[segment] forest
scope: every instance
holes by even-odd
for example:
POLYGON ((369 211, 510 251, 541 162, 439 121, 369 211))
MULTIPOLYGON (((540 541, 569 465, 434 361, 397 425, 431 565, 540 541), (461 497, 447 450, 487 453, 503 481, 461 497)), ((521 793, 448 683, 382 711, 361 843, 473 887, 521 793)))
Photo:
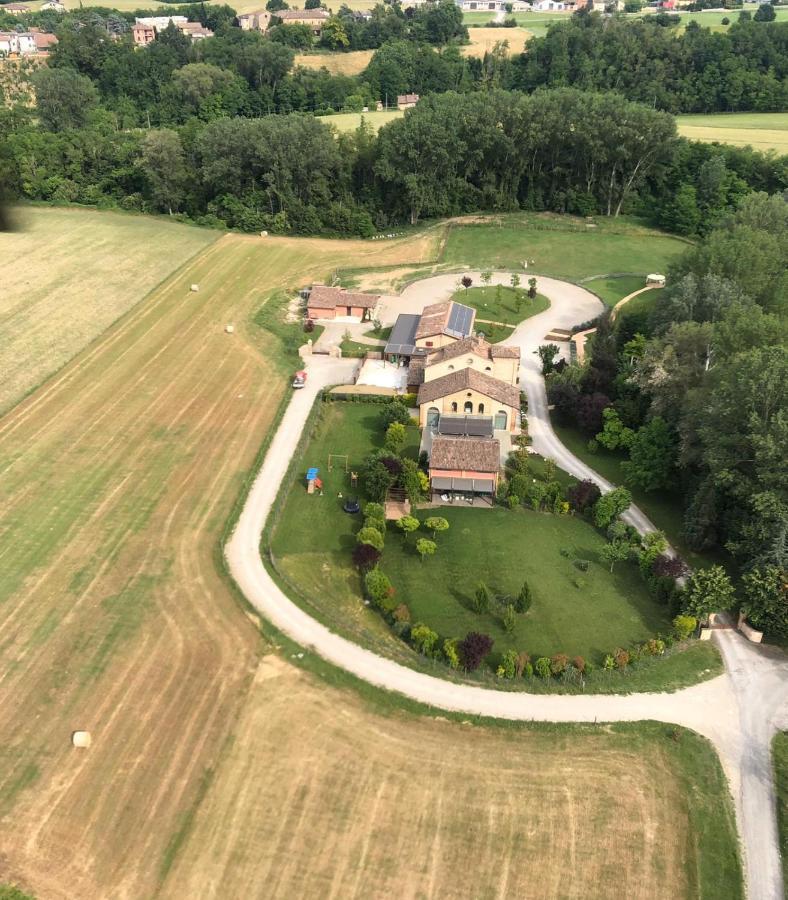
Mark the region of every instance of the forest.
POLYGON ((685 499, 684 536, 691 549, 729 553, 744 606, 750 610, 750 621, 773 634, 788 635, 788 615, 780 573, 788 566, 788 478, 783 454, 788 440, 788 357, 785 326, 788 307, 788 203, 784 197, 750 194, 672 267, 664 294, 653 308, 612 323, 608 314, 600 318, 586 367, 571 366, 547 374, 548 396, 560 424, 577 426, 595 446, 626 453, 624 469, 628 483, 645 491, 666 492, 685 499))

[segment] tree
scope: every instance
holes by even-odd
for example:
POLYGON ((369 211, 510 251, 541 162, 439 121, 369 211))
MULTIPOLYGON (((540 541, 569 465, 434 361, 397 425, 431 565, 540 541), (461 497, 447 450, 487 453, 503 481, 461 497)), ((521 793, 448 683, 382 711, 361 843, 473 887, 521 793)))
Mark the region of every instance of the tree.
POLYGON ((425 538, 421 538, 416 541, 416 549, 420 556, 422 563, 427 556, 434 555, 437 549, 437 546, 434 541, 429 540, 425 538))
POLYGON ((40 119, 45 128, 57 132, 84 127, 87 123, 91 112, 98 104, 98 93, 92 81, 87 77, 67 68, 54 68, 46 66, 36 70, 31 79, 35 89, 37 110, 40 119))
POLYGON ((617 487, 607 493, 603 494, 596 503, 593 510, 594 524, 600 528, 605 529, 631 505, 632 498, 630 491, 623 487, 617 487))
POLYGON ((765 566, 761 568, 755 568, 743 576, 742 583, 745 600, 742 609, 753 626, 775 636, 782 637, 788 635, 788 583, 785 572, 776 566, 765 566))
POLYGON ((364 582, 366 591, 371 600, 381 607, 393 597, 394 591, 389 579, 379 568, 373 568, 365 575, 364 582))
POLYGON ((466 291, 473 285, 473 280, 470 276, 466 275, 461 278, 461 284, 466 291))
POLYGON ((648 491, 663 489, 670 485, 674 477, 677 451, 675 435, 662 417, 655 417, 634 434, 629 448, 630 460, 621 464, 627 482, 648 491))
POLYGON ((611 404, 610 398, 602 392, 595 391, 593 393, 581 395, 578 400, 576 407, 576 419, 578 427, 588 434, 595 435, 602 429, 604 412, 611 404))
POLYGON ((520 286, 521 280, 519 274, 515 272, 511 274, 510 280, 510 284, 514 291, 517 292, 520 286))
POLYGON ((384 541, 383 535, 375 528, 371 527, 363 527, 356 535, 357 543, 370 545, 379 551, 383 551, 384 541))
POLYGON ((388 426, 385 437, 385 448, 396 454, 399 454, 405 442, 406 434, 404 425, 395 421, 388 426))
POLYGON ((566 492, 566 496, 572 508, 577 512, 584 513, 593 507, 601 496, 601 492, 597 484, 590 480, 584 480, 570 486, 566 492))
POLYGON ((489 286, 492 276, 492 272, 488 270, 480 272, 480 279, 485 286, 489 286))
POLYGON ((266 9, 270 12, 275 13, 279 11, 289 9, 288 3, 283 0, 267 0, 266 9))
POLYGON ((305 0, 304 9, 317 9, 321 8, 322 4, 321 0, 305 0))
POLYGON ((395 479, 387 467, 380 460, 376 460, 366 467, 363 476, 364 485, 367 495, 374 498, 378 501, 384 501, 389 489, 393 484, 395 479))
POLYGON ((397 520, 397 526, 406 536, 416 531, 420 526, 419 520, 415 517, 408 515, 406 515, 397 520))
POLYGON ((488 612, 490 605, 491 597, 489 589, 484 582, 479 582, 474 593, 474 601, 473 606, 476 613, 480 615, 488 612))
POLYGON ((429 490, 429 479, 418 467, 417 463, 413 459, 406 458, 402 460, 402 470, 400 482, 412 507, 418 502, 422 495, 429 490))
POLYGON ((432 657, 439 637, 437 633, 423 623, 418 623, 413 626, 410 633, 411 641, 419 652, 428 657, 432 657))
POLYGON ((609 450, 628 449, 634 440, 635 432, 624 425, 615 407, 609 406, 603 410, 602 415, 604 425, 602 431, 597 434, 595 438, 600 445, 609 450))
POLYGON ((695 617, 702 621, 706 621, 710 613, 724 611, 730 609, 735 599, 735 592, 730 578, 721 565, 714 565, 708 568, 695 570, 689 577, 685 595, 684 608, 684 613, 695 617))
POLYGON ((398 423, 404 426, 409 424, 411 419, 410 413, 404 403, 398 400, 394 400, 383 407, 382 418, 384 427, 387 428, 394 423, 398 423))
POLYGON ((148 131, 142 142, 142 153, 140 162, 149 183, 151 198, 157 209, 166 210, 170 215, 181 206, 185 197, 188 181, 188 175, 183 148, 178 133, 169 129, 148 131))
POLYGON ((517 619, 515 609, 512 604, 507 604, 504 611, 502 619, 502 623, 504 630, 507 634, 512 634, 515 630, 517 619))
POLYGON ((535 277, 530 277, 528 281, 528 294, 529 298, 534 299, 537 295, 537 281, 535 277))
POLYGON ((531 606, 533 601, 532 591, 528 582, 524 581, 520 590, 515 600, 515 609, 517 612, 522 614, 527 613, 531 606))
POLYGON ((762 22, 770 22, 776 20, 776 13, 774 8, 771 3, 765 2, 760 4, 753 17, 753 21, 762 22))
POLYGON ((474 671, 479 668, 484 659, 488 656, 492 649, 494 642, 488 635, 476 632, 469 632, 464 639, 458 643, 457 648, 461 663, 464 669, 469 672, 474 671))
POLYGON ((385 521, 385 509, 383 504, 375 502, 369 502, 364 505, 363 513, 365 517, 368 518, 376 519, 385 521))
POLYGON ((540 358, 542 363, 542 374, 546 375, 553 371, 555 357, 559 355, 561 349, 555 344, 549 343, 540 345, 536 353, 540 358))
POLYGON ((426 519, 424 524, 426 529, 432 531, 434 540, 436 533, 445 531, 449 529, 449 521, 442 517, 430 517, 426 519))
POLYGON ((366 543, 357 543, 353 550, 352 556, 354 565, 360 570, 368 570, 374 567, 378 562, 381 557, 381 551, 370 544, 366 543))
POLYGON ((610 563, 610 571, 612 574, 615 563, 619 561, 626 561, 629 557, 631 553, 631 546, 628 541, 620 540, 614 540, 604 545, 600 552, 601 558, 606 562, 610 563))
POLYGON ((332 50, 338 50, 348 48, 350 42, 342 19, 338 16, 331 16, 322 26, 320 40, 320 45, 332 50))

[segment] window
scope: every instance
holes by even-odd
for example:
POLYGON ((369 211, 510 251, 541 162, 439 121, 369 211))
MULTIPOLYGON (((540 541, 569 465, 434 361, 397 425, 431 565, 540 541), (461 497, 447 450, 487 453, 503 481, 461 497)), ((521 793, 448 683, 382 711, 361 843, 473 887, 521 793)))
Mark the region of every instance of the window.
POLYGON ((454 371, 454 367, 453 365, 449 365, 448 368, 449 371, 454 371))
POLYGON ((478 406, 478 412, 479 414, 483 414, 485 410, 484 404, 480 403, 478 406))
POLYGON ((505 430, 507 427, 507 414, 505 411, 499 410, 495 416, 494 423, 494 428, 497 430, 505 430))
POLYGON ((468 414, 472 414, 473 410, 473 405, 471 401, 467 401, 464 405, 464 413, 468 414))
POLYGON ((430 407, 427 412, 427 427, 433 427, 437 426, 440 418, 440 413, 439 409, 435 407, 430 407))
POLYGON ((489 372, 492 371, 492 367, 488 366, 486 366, 485 369, 485 371, 489 372))
POLYGON ((426 341, 425 344, 426 347, 433 347, 433 342, 431 341, 426 341))
POLYGON ((471 357, 466 360, 466 364, 469 366, 472 366, 474 362, 474 359, 471 357))
POLYGON ((451 412, 455 414, 458 410, 458 406, 457 402, 452 402, 451 407, 451 412))

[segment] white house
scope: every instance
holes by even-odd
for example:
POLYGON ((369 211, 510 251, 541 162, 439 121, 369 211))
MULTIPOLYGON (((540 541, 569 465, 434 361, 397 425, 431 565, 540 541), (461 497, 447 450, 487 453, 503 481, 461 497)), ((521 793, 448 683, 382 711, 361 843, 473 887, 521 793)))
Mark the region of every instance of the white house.
POLYGON ((0 53, 3 57, 16 56, 23 56, 35 54, 37 50, 35 39, 32 33, 4 32, 0 32, 0 53))
POLYGON ((175 15, 171 16, 162 16, 136 17, 134 22, 138 25, 146 26, 157 31, 162 31, 166 29, 171 22, 179 29, 188 22, 187 17, 182 15, 175 15))
POLYGON ((531 11, 531 4, 522 0, 455 0, 456 5, 466 12, 488 12, 503 13, 507 12, 507 7, 510 6, 513 12, 531 11))
POLYGON ((64 4, 58 0, 45 0, 45 1, 40 8, 40 10, 50 10, 58 12, 65 12, 66 8, 64 4))
POLYGON ((558 0, 535 0, 532 6, 533 11, 564 11, 566 8, 565 3, 558 0))

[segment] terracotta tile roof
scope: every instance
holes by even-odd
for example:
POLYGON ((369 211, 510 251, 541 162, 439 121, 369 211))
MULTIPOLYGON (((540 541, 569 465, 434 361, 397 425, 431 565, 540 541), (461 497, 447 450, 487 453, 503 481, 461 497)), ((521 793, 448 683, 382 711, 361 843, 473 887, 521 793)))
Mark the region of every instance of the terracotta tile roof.
POLYGON ((426 361, 424 357, 412 357, 409 364, 407 383, 409 386, 420 385, 424 382, 424 369, 426 361))
POLYGON ((499 441, 495 439, 438 436, 433 439, 429 463, 430 469, 455 470, 491 473, 498 472, 500 465, 500 448, 499 441))
POLYGON ((417 401, 418 405, 428 402, 468 389, 473 390, 504 405, 514 408, 519 408, 520 400, 520 391, 518 387, 505 382, 470 368, 466 368, 432 380, 421 385, 419 389, 417 401))
POLYGON ((422 312, 420 321, 415 336, 416 340, 442 334, 447 334, 457 338, 462 338, 472 333, 475 319, 475 309, 450 301, 438 303, 426 306, 422 312))
POLYGON ((330 18, 330 13, 322 9, 313 9, 307 10, 303 9, 291 9, 289 10, 281 10, 274 13, 276 17, 283 21, 292 20, 325 20, 330 18))
POLYGON ((469 336, 444 347, 430 352, 428 358, 428 366, 469 353, 473 353, 485 359, 500 358, 520 358, 520 349, 516 347, 490 344, 484 339, 473 336, 469 336))
POLYGON ((350 306, 366 308, 372 308, 377 305, 380 295, 348 292, 341 288, 327 286, 320 284, 315 284, 312 288, 307 303, 308 308, 333 309, 339 306, 350 306))

